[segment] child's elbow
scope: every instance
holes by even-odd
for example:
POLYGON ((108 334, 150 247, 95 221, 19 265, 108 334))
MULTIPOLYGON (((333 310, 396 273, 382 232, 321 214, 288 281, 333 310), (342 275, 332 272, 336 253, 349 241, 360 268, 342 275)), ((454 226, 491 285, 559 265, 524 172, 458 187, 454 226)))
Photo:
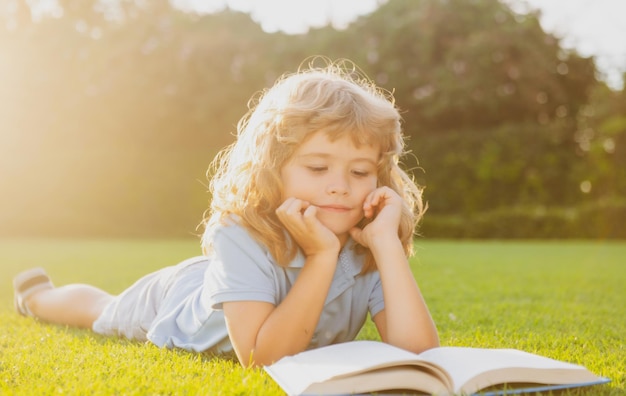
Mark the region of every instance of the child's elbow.
POLYGON ((432 334, 426 337, 420 338, 408 348, 411 351, 418 354, 427 350, 441 346, 440 345, 439 338, 437 333, 432 334))
POLYGON ((253 369, 262 368, 265 366, 270 365, 276 362, 279 358, 275 357, 265 356, 265 357, 259 354, 255 353, 256 352, 252 350, 247 359, 242 359, 239 355, 237 359, 242 367, 248 369, 253 369))
POLYGON ((439 339, 438 334, 435 333, 430 339, 424 349, 425 350, 426 350, 438 347, 440 346, 440 342, 439 339))

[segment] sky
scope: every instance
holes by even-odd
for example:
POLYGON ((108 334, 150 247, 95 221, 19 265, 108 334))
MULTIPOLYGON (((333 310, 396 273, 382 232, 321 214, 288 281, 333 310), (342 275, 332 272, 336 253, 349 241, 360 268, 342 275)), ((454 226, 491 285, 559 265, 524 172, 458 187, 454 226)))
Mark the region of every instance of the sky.
POLYGON ((609 86, 618 89, 623 88, 622 73, 626 72, 626 24, 624 20, 626 16, 626 0, 505 0, 515 9, 524 5, 540 10, 542 14, 540 21, 544 30, 562 38, 562 45, 567 48, 575 48, 582 56, 595 56, 597 68, 605 75, 604 79, 609 86))
MULTIPOLYGON (((540 21, 545 31, 552 33, 561 38, 563 47, 576 49, 581 56, 594 56, 602 78, 613 88, 621 89, 623 85, 622 74, 626 69, 626 25, 623 21, 626 17, 626 0, 502 0, 518 12, 524 13, 531 9, 539 9, 542 14, 540 21)), ((311 27, 323 26, 329 22, 335 27, 344 28, 359 16, 372 12, 386 0, 200 0, 172 0, 182 6, 187 3, 199 11, 208 12, 218 11, 228 7, 234 10, 246 12, 268 32, 280 31, 292 34, 304 33, 311 27)))

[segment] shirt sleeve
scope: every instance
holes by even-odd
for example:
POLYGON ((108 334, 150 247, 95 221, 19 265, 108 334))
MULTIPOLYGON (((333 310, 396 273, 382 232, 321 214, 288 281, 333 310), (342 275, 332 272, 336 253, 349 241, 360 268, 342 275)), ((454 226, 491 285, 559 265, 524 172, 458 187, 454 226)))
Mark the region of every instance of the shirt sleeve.
POLYGON ((384 301, 382 287, 382 283, 379 272, 375 271, 372 275, 372 287, 369 298, 369 311, 372 318, 377 314, 384 309, 384 301))
POLYGON ((237 301, 259 301, 277 304, 278 296, 276 282, 276 272, 278 267, 269 253, 263 246, 256 242, 244 228, 238 225, 233 225, 219 228, 214 235, 214 249, 215 255, 205 273, 204 286, 204 298, 212 309, 222 309, 222 302, 237 301))

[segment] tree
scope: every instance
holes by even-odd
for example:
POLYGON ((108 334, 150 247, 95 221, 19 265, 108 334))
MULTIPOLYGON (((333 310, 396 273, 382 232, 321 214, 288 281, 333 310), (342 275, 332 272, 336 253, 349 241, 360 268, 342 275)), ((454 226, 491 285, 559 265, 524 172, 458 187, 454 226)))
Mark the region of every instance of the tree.
POLYGON ((359 57, 359 63, 366 64, 372 75, 387 86, 393 87, 400 106, 408 111, 406 117, 408 127, 426 133, 467 127, 489 127, 511 122, 539 121, 543 125, 558 117, 574 120, 580 106, 587 102, 590 87, 595 83, 593 61, 563 50, 556 38, 540 29, 536 13, 525 16, 516 15, 507 6, 496 0, 465 1, 461 0, 391 0, 369 17, 360 19, 351 31, 354 42, 359 41, 363 50, 359 57))
POLYGON ((624 194, 623 94, 605 90, 595 82, 593 60, 562 49, 557 38, 542 31, 535 14, 518 16, 497 0, 389 0, 372 14, 361 17, 344 31, 324 26, 305 35, 266 34, 245 14, 225 10, 216 14, 196 15, 173 8, 168 1, 138 2, 123 0, 115 2, 62 0, 63 17, 33 22, 24 1, 0 0, 19 7, 3 7, 4 30, 0 30, 0 45, 5 56, 0 64, 0 118, 3 128, 0 138, 1 191, 0 233, 121 235, 192 234, 207 204, 205 169, 218 149, 233 141, 236 123, 247 110, 246 103, 251 94, 271 85, 283 72, 293 72, 311 55, 351 59, 383 87, 393 91, 404 118, 409 145, 419 160, 419 166, 410 156, 403 160, 416 169, 415 177, 425 186, 430 206, 429 216, 458 216, 528 207, 576 206, 596 197, 618 197, 624 194))

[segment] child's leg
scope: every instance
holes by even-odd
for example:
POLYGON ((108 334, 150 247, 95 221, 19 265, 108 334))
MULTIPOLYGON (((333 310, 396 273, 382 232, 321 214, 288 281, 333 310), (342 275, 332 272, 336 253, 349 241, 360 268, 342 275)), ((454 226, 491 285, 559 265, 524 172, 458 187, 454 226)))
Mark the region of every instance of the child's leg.
POLYGON ((91 328, 93 323, 100 315, 107 304, 112 300, 113 296, 93 286, 77 284, 55 288, 43 268, 33 268, 17 275, 13 280, 15 309, 21 314, 35 317, 47 322, 78 327, 91 328))
POLYGON ((113 298, 113 296, 93 286, 80 284, 75 284, 42 290, 32 295, 25 299, 24 303, 33 316, 47 322, 85 328, 91 328, 93 323, 100 315, 105 307, 113 298))

